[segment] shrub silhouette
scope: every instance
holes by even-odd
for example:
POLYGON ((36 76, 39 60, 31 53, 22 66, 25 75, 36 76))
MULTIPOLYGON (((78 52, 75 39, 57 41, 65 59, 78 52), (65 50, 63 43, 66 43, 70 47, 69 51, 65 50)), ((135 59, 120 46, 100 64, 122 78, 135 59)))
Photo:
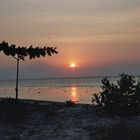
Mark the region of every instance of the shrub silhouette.
POLYGON ((96 104, 101 109, 105 110, 105 111, 117 114, 126 114, 126 115, 140 114, 140 81, 136 81, 133 76, 132 76, 125 74, 121 74, 120 76, 120 80, 117 81, 117 84, 111 83, 110 82, 106 76, 102 81, 102 85, 103 84, 101 88, 102 88, 102 92, 93 95, 92 102, 96 104))
POLYGON ((73 106, 77 103, 75 101, 69 100, 67 101, 66 102, 67 106, 73 106))
POLYGON ((36 47, 30 46, 29 48, 25 47, 16 47, 16 45, 12 44, 13 45, 9 45, 7 42, 3 41, 4 42, 0 43, 0 52, 2 51, 5 55, 10 56, 11 56, 17 60, 17 71, 16 86, 15 91, 16 89, 16 99, 18 99, 18 81, 19 65, 19 61, 21 60, 25 60, 25 56, 26 58, 27 56, 31 59, 33 59, 38 58, 42 56, 45 57, 46 55, 51 56, 53 54, 57 54, 58 52, 56 51, 56 47, 46 47, 46 46, 42 48, 40 47, 36 47))

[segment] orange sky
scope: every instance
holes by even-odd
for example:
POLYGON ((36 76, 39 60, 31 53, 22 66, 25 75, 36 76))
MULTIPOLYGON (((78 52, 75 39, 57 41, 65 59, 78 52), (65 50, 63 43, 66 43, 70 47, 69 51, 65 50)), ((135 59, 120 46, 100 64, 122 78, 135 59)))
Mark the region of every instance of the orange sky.
MULTIPOLYGON (((137 73, 139 74, 140 56, 139 54, 140 50, 140 20, 139 16, 140 10, 140 1, 136 0, 100 0, 58 0, 40 0, 42 1, 34 0, 6 0, 4 1, 0 0, 0 16, 1 20, 0 27, 0 41, 6 40, 10 43, 14 43, 18 45, 29 46, 32 44, 36 46, 42 46, 46 45, 58 47, 59 54, 49 58, 48 57, 37 60, 22 62, 22 70, 27 71, 24 75, 28 77, 28 72, 28 71, 32 71, 36 68, 35 74, 31 73, 32 77, 36 76, 39 71, 43 73, 37 76, 50 76, 48 77, 56 76, 58 77, 65 76, 106 75, 116 74, 120 72, 137 73), (76 63, 77 67, 73 73, 68 69, 71 62, 76 63)), ((10 69, 14 71, 15 65, 15 61, 1 54, 0 57, 0 71, 6 73, 10 69)))

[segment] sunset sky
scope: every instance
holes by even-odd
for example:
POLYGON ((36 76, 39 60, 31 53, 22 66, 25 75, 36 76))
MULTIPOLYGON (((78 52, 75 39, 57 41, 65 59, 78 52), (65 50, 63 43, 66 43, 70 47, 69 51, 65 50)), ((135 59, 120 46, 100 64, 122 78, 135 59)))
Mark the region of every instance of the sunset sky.
MULTIPOLYGON (((134 74, 140 74, 140 0, 0 0, 0 43, 4 40, 14 44, 27 47, 31 45, 38 46, 57 46, 59 54, 51 57, 47 57, 30 61, 27 57, 25 62, 20 62, 20 77, 23 78, 55 77, 86 76, 117 75, 122 72, 134 74), (69 67, 73 62, 76 66, 74 67, 69 67)), ((12 57, 8 57, 1 53, 0 54, 0 79, 9 78, 15 78, 16 62, 12 57)))

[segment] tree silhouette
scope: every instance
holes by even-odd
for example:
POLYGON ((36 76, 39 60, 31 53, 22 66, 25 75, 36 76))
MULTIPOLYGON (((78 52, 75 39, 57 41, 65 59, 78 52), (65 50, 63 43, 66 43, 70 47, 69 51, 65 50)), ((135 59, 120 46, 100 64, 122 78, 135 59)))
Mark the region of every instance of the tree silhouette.
POLYGON ((53 54, 57 54, 58 52, 56 51, 56 47, 46 47, 46 46, 42 48, 40 47, 36 47, 30 46, 29 48, 25 47, 16 47, 16 45, 12 44, 13 45, 9 45, 7 42, 3 41, 4 42, 0 43, 0 52, 2 52, 6 55, 9 56, 11 56, 17 60, 17 69, 16 84, 16 89, 15 87, 16 93, 16 99, 18 99, 18 83, 19 67, 19 61, 22 60, 23 60, 23 62, 28 55, 29 59, 33 59, 38 58, 42 56, 45 57, 46 55, 51 56, 53 54))
POLYGON ((135 80, 135 78, 133 76, 129 75, 122 73, 124 74, 120 74, 120 79, 116 81, 118 82, 116 83, 111 83, 109 79, 107 77, 103 78, 102 83, 102 87, 101 85, 102 90, 100 93, 94 94, 92 99, 93 103, 95 103, 99 109, 103 110, 109 113, 112 113, 120 115, 122 114, 125 115, 139 115, 140 113, 140 80, 135 80))

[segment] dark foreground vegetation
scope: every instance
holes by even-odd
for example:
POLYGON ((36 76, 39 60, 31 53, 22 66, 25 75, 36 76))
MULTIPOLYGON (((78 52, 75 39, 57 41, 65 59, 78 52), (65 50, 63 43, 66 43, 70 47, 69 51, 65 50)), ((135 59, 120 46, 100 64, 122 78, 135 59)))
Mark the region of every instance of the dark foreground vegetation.
POLYGON ((112 83, 111 84, 107 77, 102 80, 102 92, 93 95, 93 101, 97 106, 99 111, 100 110, 101 110, 107 113, 121 115, 129 116, 130 115, 140 115, 140 82, 139 80, 135 80, 134 77, 126 74, 121 74, 120 76, 120 80, 118 80, 116 84, 112 83))
POLYGON ((70 105, 66 103, 61 103, 45 101, 22 100, 8 99, 1 99, 0 102, 0 140, 76 140, 117 140, 138 140, 140 137, 140 116, 123 117, 116 115, 109 116, 95 111, 95 106, 91 105, 76 104, 70 105))

